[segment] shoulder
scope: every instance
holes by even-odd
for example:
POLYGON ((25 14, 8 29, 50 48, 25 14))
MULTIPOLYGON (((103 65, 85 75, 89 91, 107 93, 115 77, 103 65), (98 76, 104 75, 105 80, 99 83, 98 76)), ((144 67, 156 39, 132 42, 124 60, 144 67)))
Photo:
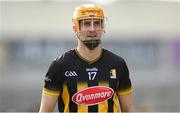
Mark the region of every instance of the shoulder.
POLYGON ((74 54, 74 50, 70 50, 63 53, 63 54, 57 57, 53 60, 53 63, 56 63, 58 65, 64 64, 71 60, 73 58, 74 54))
POLYGON ((118 63, 123 63, 124 65, 125 61, 124 58, 106 49, 102 49, 104 50, 104 55, 107 60, 113 62, 111 61, 118 63))

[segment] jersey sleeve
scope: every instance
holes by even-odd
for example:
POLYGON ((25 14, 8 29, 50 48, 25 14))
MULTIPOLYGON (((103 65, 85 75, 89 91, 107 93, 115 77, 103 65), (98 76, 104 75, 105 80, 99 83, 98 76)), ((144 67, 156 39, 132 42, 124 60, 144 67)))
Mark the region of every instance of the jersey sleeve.
POLYGON ((123 60, 120 66, 119 67, 118 71, 119 79, 118 84, 119 82, 117 89, 117 91, 118 95, 122 95, 127 94, 132 92, 132 88, 131 81, 129 77, 129 71, 125 61, 123 60))
POLYGON ((53 61, 49 67, 49 68, 45 76, 44 82, 45 82, 43 90, 43 94, 44 93, 49 95, 58 96, 62 88, 62 82, 63 78, 61 78, 60 67, 57 59, 53 61))

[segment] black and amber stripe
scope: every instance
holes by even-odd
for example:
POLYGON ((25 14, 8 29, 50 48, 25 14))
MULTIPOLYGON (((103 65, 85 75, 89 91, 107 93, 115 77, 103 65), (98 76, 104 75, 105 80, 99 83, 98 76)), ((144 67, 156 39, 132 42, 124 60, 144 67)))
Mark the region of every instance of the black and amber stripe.
POLYGON ((67 84, 63 84, 63 88, 62 97, 64 104, 64 112, 68 113, 70 110, 69 109, 70 97, 69 92, 67 86, 67 84))
MULTIPOLYGON (((77 92, 81 91, 87 88, 88 86, 88 84, 84 82, 81 82, 77 83, 77 92)), ((88 106, 82 105, 77 105, 77 112, 88 112, 88 106)))
MULTIPOLYGON (((108 100, 104 101, 106 102, 100 103, 98 105, 98 112, 101 112, 99 113, 104 112, 108 112, 108 100)), ((104 86, 109 87, 109 83, 107 82, 99 82, 99 86, 104 86)))
POLYGON ((48 88, 43 88, 42 92, 45 94, 53 96, 59 96, 60 92, 59 91, 55 91, 47 89, 48 88))
MULTIPOLYGON (((91 112, 97 112, 98 110, 98 105, 91 105, 93 106, 88 106, 88 111, 91 112)), ((98 86, 98 82, 95 80, 91 81, 93 80, 89 80, 88 83, 88 87, 98 86)))
MULTIPOLYGON (((69 105, 67 105, 69 108, 69 112, 77 112, 77 109, 78 107, 76 103, 72 102, 72 96, 77 92, 77 88, 78 86, 76 81, 72 82, 67 83, 67 87, 69 95, 69 101, 70 101, 69 105)), ((67 98, 66 96, 65 98, 67 98)))
POLYGON ((120 90, 116 93, 119 95, 123 95, 128 94, 133 92, 131 91, 133 91, 131 87, 123 90, 120 90))

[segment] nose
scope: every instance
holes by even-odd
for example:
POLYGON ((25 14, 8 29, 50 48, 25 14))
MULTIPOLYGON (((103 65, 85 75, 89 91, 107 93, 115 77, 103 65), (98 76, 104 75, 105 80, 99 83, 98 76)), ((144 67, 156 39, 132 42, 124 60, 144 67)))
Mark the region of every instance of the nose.
POLYGON ((93 21, 91 22, 90 31, 94 31, 95 30, 93 21))

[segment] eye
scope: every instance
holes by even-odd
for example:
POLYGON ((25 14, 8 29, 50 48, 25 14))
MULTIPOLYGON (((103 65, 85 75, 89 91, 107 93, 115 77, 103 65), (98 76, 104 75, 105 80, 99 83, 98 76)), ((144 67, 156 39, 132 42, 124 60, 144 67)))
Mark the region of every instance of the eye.
POLYGON ((94 21, 94 26, 99 26, 100 25, 100 21, 94 21))
POLYGON ((88 27, 89 26, 91 25, 91 22, 89 21, 84 21, 84 25, 88 27))

